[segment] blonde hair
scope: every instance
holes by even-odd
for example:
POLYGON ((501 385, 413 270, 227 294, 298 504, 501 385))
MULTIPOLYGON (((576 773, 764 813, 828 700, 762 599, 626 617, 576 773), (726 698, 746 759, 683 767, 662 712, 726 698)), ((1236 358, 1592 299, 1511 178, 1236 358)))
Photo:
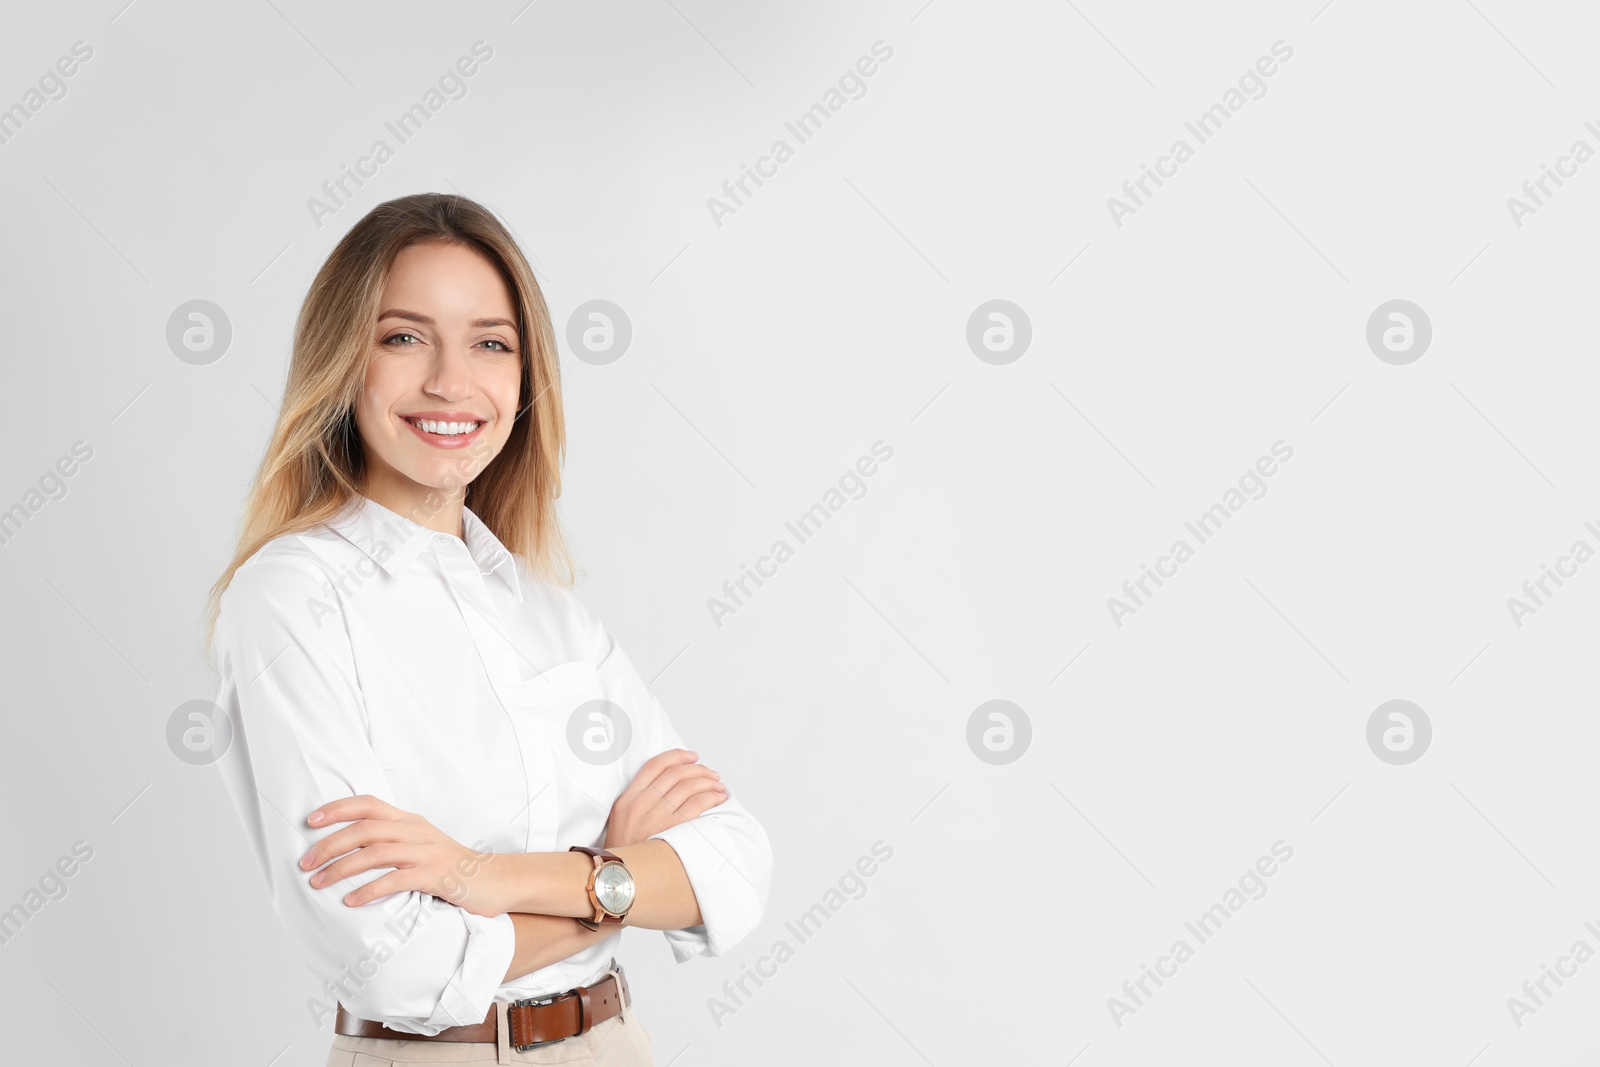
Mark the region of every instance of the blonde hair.
POLYGON ((337 515, 365 485, 366 457, 353 412, 364 383, 385 284, 397 253, 414 244, 443 241, 475 249, 497 268, 514 298, 519 349, 525 354, 517 416, 505 446, 466 487, 464 502, 512 553, 520 554, 534 572, 570 588, 574 581, 573 564, 555 512, 565 443, 556 339, 544 297, 521 250, 504 225, 482 205, 457 195, 422 193, 379 203, 338 242, 317 274, 299 312, 283 401, 270 441, 248 494, 231 563, 212 587, 206 604, 204 650, 209 664, 221 598, 239 567, 273 538, 312 529, 337 515))

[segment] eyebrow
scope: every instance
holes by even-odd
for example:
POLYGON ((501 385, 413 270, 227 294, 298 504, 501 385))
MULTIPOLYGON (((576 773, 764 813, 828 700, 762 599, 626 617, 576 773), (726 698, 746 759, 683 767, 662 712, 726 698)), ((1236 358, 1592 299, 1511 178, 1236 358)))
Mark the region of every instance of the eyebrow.
MULTIPOLYGON (((382 312, 379 317, 379 321, 391 318, 397 318, 416 322, 431 326, 436 325, 435 320, 425 315, 402 309, 389 309, 382 312)), ((480 318, 472 321, 469 325, 474 328, 485 328, 501 326, 516 329, 515 323, 503 318, 480 318)))

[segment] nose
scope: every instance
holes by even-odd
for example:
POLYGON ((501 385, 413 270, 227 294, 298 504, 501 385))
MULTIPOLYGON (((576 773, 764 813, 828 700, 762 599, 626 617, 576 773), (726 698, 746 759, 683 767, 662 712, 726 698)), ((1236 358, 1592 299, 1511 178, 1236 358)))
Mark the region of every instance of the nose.
POLYGON ((466 350, 452 345, 441 345, 436 348, 431 367, 422 387, 424 392, 445 401, 459 401, 471 396, 474 391, 471 373, 470 359, 466 350))

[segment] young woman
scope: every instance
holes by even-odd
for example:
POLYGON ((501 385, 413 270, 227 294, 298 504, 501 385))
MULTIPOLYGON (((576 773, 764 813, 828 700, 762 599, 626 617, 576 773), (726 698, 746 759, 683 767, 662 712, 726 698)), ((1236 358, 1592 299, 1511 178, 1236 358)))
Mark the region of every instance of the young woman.
POLYGON ((557 347, 545 300, 516 242, 490 212, 461 196, 420 194, 379 204, 338 243, 314 280, 298 320, 283 404, 265 456, 249 492, 234 560, 210 592, 206 641, 221 674, 218 702, 234 734, 220 767, 278 915, 322 987, 308 1004, 317 1025, 334 1020, 329 1066, 376 1062, 651 1064, 652 1050, 615 957, 624 925, 663 930, 677 960, 722 955, 761 921, 773 861, 766 831, 679 737, 620 645, 571 592, 572 570, 555 512, 564 442, 557 347))

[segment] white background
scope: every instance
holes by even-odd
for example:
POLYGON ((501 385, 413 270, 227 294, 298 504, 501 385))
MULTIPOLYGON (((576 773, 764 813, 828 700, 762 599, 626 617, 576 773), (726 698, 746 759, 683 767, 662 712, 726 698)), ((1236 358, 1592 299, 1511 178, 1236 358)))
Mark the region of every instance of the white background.
POLYGON ((0 509, 12 507, 81 439, 94 455, 0 552, 7 699, 0 779, 9 820, 0 909, 10 908, 80 838, 95 855, 0 953, 6 1060, 72 1049, 72 1062, 321 1065, 331 1034, 304 1007, 317 990, 277 927, 216 771, 175 760, 164 737, 173 708, 215 694, 195 629, 281 401, 293 320, 308 281, 339 236, 377 202, 422 190, 461 192, 503 216, 534 262, 561 335, 570 447, 561 512, 586 576, 577 591, 617 635, 689 740, 770 830, 777 866, 766 922, 727 956, 676 965, 658 934, 628 934, 623 961, 661 1063, 1482 1065, 1595 1063, 1600 962, 1591 961, 1518 1027, 1506 1002, 1600 923, 1600 870, 1593 843, 1597 562, 1590 562, 1517 627, 1506 603, 1596 523, 1592 256, 1600 162, 1585 165, 1518 227, 1506 203, 1600 119, 1594 16, 1580 4, 1319 2, 1292 4, 667 3, 213 4, 112 1, 14 10, 0 39, 0 106, 10 106, 78 39, 95 53, 0 151, 5 226, 6 422, 0 509), (1116 626, 1106 604, 1281 439, 1294 457, 1135 614, 1116 626), (734 615, 716 625, 707 604, 881 438, 894 457, 734 615), (309 203, 480 40, 495 49, 466 87, 320 227, 309 203), (881 39, 894 56, 720 227, 706 204, 881 39), (720 1026, 709 1006, 881 839, 894 857, 720 1026), (565 350, 568 315, 592 298, 624 307, 634 333, 623 359, 597 367, 565 350), (1394 767, 1367 748, 1368 716, 1396 697, 1425 708, 1434 738, 1421 760, 1394 767), (234 333, 223 359, 192 367, 166 346, 167 317, 194 298, 223 307, 234 333), (1425 309, 1434 339, 1418 361, 1391 366, 1366 346, 1368 316, 1394 298, 1425 309), (1024 308, 1033 342, 1015 363, 992 366, 967 348, 967 317, 992 298, 1024 308), (992 698, 1019 704, 1033 732, 1022 758, 994 767, 968 749, 968 717, 992 698), (1294 856, 1203 946, 1184 930, 1280 839, 1294 856), (1293 55, 1205 145, 1184 130, 1280 39, 1293 55), (1196 154, 1119 228, 1106 201, 1182 136, 1196 154), (1196 955, 1119 1026, 1107 1002, 1183 936, 1196 955))

